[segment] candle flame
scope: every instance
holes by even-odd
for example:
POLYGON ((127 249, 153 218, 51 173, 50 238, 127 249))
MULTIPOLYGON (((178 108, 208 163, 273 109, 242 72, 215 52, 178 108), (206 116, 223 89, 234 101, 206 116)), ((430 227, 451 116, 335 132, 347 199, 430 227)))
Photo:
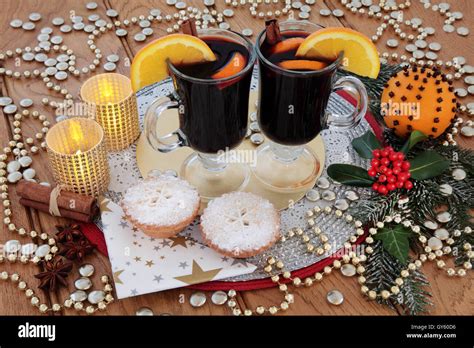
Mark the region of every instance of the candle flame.
POLYGON ((84 138, 81 126, 80 126, 79 122, 73 121, 72 123, 71 121, 70 132, 70 136, 73 141, 77 143, 81 143, 82 142, 84 138))
POLYGON ((100 93, 107 103, 112 103, 111 99, 112 100, 114 96, 113 86, 105 79, 104 79, 100 81, 100 93))

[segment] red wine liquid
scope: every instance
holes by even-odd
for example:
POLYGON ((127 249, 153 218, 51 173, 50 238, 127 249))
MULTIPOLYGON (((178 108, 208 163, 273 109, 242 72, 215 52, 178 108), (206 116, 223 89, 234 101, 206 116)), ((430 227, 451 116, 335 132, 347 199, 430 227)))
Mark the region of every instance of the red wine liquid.
MULTIPOLYGON (((290 74, 285 74, 264 61, 260 60, 259 121, 263 133, 274 142, 285 145, 303 145, 314 139, 320 132, 322 128, 322 122, 332 88, 336 68, 316 74, 291 74, 291 71, 315 71, 303 68, 289 70, 290 74)), ((285 61, 298 60, 302 59, 295 56, 297 48, 279 53, 274 53, 274 47, 264 41, 260 48, 263 55, 266 59, 277 66, 285 61)), ((301 32, 283 32, 282 36, 283 40, 298 37, 305 38, 309 33, 301 32)), ((333 62, 323 62, 329 65, 333 62)))
POLYGON ((176 66, 178 70, 188 76, 207 80, 204 82, 187 80, 175 74, 174 79, 177 91, 183 106, 179 109, 180 121, 180 127, 186 136, 190 147, 199 152, 206 153, 216 153, 220 150, 236 147, 243 139, 246 133, 248 117, 248 100, 252 69, 237 77, 221 83, 205 83, 215 80, 215 74, 221 73, 227 64, 232 64, 236 53, 241 54, 244 60, 242 70, 248 65, 250 53, 244 46, 232 40, 209 36, 210 37, 199 37, 206 42, 217 57, 216 61, 199 64, 176 66))

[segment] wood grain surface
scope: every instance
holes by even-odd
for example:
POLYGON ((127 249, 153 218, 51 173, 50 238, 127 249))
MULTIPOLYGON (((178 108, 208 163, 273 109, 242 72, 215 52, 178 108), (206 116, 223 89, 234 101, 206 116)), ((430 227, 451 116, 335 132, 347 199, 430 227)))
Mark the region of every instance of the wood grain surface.
MULTIPOLYGON (((308 288, 295 289, 295 303, 285 315, 400 315, 361 296, 356 278, 346 279, 337 272, 320 283, 308 288), (342 306, 331 306, 326 301, 326 293, 332 289, 338 289, 344 294, 345 300, 342 306)), ((86 0, 0 0, 0 27, 2 31, 0 42, 0 51, 34 45, 39 30, 28 32, 10 27, 9 22, 16 17, 25 21, 30 12, 40 12, 43 17, 37 28, 48 25, 53 17, 59 16, 68 17, 72 10, 86 18, 91 12, 85 9, 86 0)), ((150 307, 156 314, 191 315, 229 315, 228 309, 211 304, 209 300, 202 308, 194 309, 189 304, 190 289, 176 289, 118 301, 112 304, 103 315, 133 315, 137 309, 143 306, 150 307)), ((463 279, 451 279, 431 265, 427 265, 424 270, 430 280, 435 306, 430 314, 472 315, 474 306, 473 277, 469 276, 463 279)), ((471 36, 463 37, 456 34, 446 34, 440 29, 444 19, 437 13, 425 10, 418 0, 412 0, 412 6, 407 12, 408 16, 422 18, 425 24, 436 28, 437 32, 434 40, 442 44, 441 59, 447 59, 457 55, 463 55, 470 64, 474 64, 474 48, 471 36)), ((54 123, 54 116, 50 109, 42 108, 41 99, 51 94, 38 79, 28 79, 15 80, 2 77, 0 81, 0 94, 10 96, 17 102, 26 96, 35 100, 35 108, 45 113, 50 121, 54 123)), ((346 11, 343 18, 319 16, 320 8, 341 8, 340 1, 318 0, 314 7, 309 20, 327 26, 344 26, 356 29, 369 36, 374 34, 378 22, 346 11)), ((119 12, 119 20, 148 13, 150 8, 159 8, 166 14, 175 12, 164 1, 140 0, 129 1, 117 0, 95 0, 99 6, 96 12, 105 18, 105 10, 113 8, 119 12)), ((22 207, 18 202, 15 190, 10 189, 14 222, 18 225, 39 231, 52 232, 56 224, 65 224, 64 220, 53 218, 46 214, 22 207)), ((0 287, 0 315, 37 315, 37 310, 30 305, 26 298, 13 284, 1 282, 0 287)), ((104 56, 114 53, 131 61, 134 55, 144 44, 133 41, 133 34, 139 30, 135 25, 126 38, 119 38, 110 32, 96 41, 104 56)), ((241 293, 238 296, 239 307, 280 304, 281 295, 275 288, 241 293)), ((76 52, 78 66, 83 66, 93 58, 86 44, 87 34, 83 32, 63 34, 65 43, 76 52)), ((238 31, 251 27, 255 35, 263 29, 263 21, 251 17, 247 7, 235 9, 235 16, 229 20, 232 29, 238 31)), ((473 19, 470 14, 474 12, 474 0, 449 1, 454 9, 464 13, 463 25, 474 31, 473 19)), ((53 182, 46 155, 44 151, 34 157, 34 166, 41 181, 53 182)), ((3 264, 2 268, 20 273, 25 280, 35 288, 37 281, 32 276, 40 271, 33 266, 3 264)), ((71 283, 68 289, 63 288, 55 294, 39 293, 45 302, 62 302, 73 289, 72 281, 78 273, 74 268, 70 276, 71 283)), ((95 264, 97 274, 111 274, 110 264, 107 258, 97 252, 87 257, 86 261, 95 264)), ((0 117, 0 134, 2 147, 6 145, 12 134, 12 119, 2 113, 0 117)), ((80 87, 87 77, 83 75, 80 79, 70 77, 64 84, 76 98, 80 87)), ((388 49, 385 43, 388 36, 392 37, 394 33, 385 34, 378 44, 378 50, 402 53, 403 43, 396 49, 388 49)), ((24 134, 30 136, 36 133, 37 125, 28 120, 23 123, 24 134)), ((1 245, 14 236, 2 225, 0 236, 1 245)), ((158 25, 153 25, 155 37, 165 35, 166 23, 158 25)), ((129 68, 122 58, 117 71, 129 75, 129 68)), ((203 7, 202 0, 187 0, 187 4, 203 7)), ((464 146, 472 147, 473 143, 464 139, 457 139, 464 146)), ((217 9, 225 9, 224 0, 216 0, 217 9)), ((93 279, 95 287, 100 287, 98 276, 93 279)), ((4 67, 15 69, 10 59, 4 67)), ((36 63, 25 63, 30 69, 36 63)), ((73 310, 66 314, 74 314, 73 310)))

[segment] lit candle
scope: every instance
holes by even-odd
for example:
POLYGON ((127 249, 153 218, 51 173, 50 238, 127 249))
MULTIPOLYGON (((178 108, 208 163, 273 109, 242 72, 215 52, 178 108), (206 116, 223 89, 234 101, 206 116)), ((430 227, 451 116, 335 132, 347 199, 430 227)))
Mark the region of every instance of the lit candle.
POLYGON ((102 127, 92 119, 75 117, 61 122, 53 126, 47 134, 46 139, 49 157, 54 178, 57 184, 61 185, 74 192, 97 196, 102 193, 107 189, 109 181, 109 169, 107 161, 104 134, 102 127))
POLYGON ((139 135, 139 129, 136 99, 132 89, 130 79, 123 75, 112 73, 107 73, 94 76, 85 82, 81 88, 80 94, 82 99, 88 104, 88 116, 95 118, 104 129, 106 140, 108 150, 114 151, 121 150, 129 146, 136 140, 139 135))

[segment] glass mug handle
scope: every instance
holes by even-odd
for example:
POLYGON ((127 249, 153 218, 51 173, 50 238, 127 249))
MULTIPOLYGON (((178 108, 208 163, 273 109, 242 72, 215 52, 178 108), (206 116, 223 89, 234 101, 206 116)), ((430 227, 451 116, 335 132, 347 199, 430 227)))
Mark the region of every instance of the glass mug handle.
POLYGON ((345 129, 357 126, 365 115, 368 107, 368 97, 366 89, 363 83, 357 78, 350 76, 346 76, 337 80, 333 88, 333 92, 344 90, 350 92, 351 95, 356 95, 357 104, 353 113, 348 118, 348 115, 331 115, 328 112, 324 121, 323 127, 332 126, 345 129))
POLYGON ((169 96, 160 98, 154 101, 148 109, 145 116, 145 134, 149 144, 157 151, 165 153, 170 152, 180 147, 187 146, 187 140, 180 128, 165 135, 161 136, 157 134, 157 123, 163 112, 170 109, 178 109, 180 105, 179 101, 175 99, 171 94, 169 96), (174 138, 174 141, 169 141, 174 138))

